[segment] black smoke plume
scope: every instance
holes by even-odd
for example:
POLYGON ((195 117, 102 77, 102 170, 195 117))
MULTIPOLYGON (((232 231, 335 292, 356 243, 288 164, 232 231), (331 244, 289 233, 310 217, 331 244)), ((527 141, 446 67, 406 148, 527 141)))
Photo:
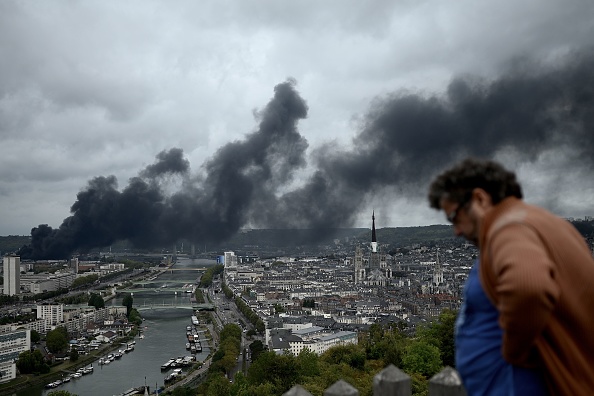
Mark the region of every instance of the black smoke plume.
POLYGON ((120 239, 128 239, 137 246, 167 245, 181 238, 202 243, 224 241, 246 224, 256 227, 309 229, 311 238, 327 229, 351 226, 359 211, 366 202, 383 194, 396 192, 405 196, 425 200, 425 189, 431 177, 453 161, 469 155, 490 158, 509 151, 520 155, 520 162, 534 161, 546 150, 559 149, 570 150, 578 165, 592 170, 594 159, 594 55, 590 51, 573 55, 553 66, 526 61, 518 62, 501 78, 491 81, 468 77, 453 79, 444 95, 425 96, 411 93, 398 93, 374 100, 349 150, 337 150, 330 144, 313 149, 310 160, 311 174, 304 180, 295 180, 296 170, 306 167, 307 142, 297 131, 298 120, 306 118, 308 109, 291 80, 276 86, 274 96, 259 116, 259 128, 244 139, 224 145, 204 166, 202 176, 192 176, 180 148, 158 154, 156 163, 147 167, 120 192, 114 176, 94 178, 80 194, 71 209, 71 214, 56 231, 44 224, 32 229, 32 245, 22 251, 20 255, 38 259, 67 257, 74 251, 106 246, 120 239), (164 176, 180 178, 182 187, 175 193, 166 195, 163 185, 164 176))
POLYGON ((184 159, 182 149, 175 148, 157 154, 157 161, 143 169, 120 193, 115 176, 98 177, 90 181, 87 187, 77 195, 77 199, 71 208, 72 215, 64 220, 57 230, 45 224, 31 229, 32 243, 19 251, 22 258, 43 259, 67 258, 75 251, 107 246, 118 240, 128 240, 138 247, 167 246, 182 238, 192 241, 209 242, 226 240, 251 218, 253 204, 260 196, 273 194, 279 186, 290 182, 294 170, 306 164, 304 157, 307 143, 297 130, 297 121, 307 116, 307 106, 295 89, 293 80, 275 86, 275 96, 260 114, 259 128, 243 140, 230 143, 219 149, 211 160, 204 164, 205 176, 192 178, 188 161, 184 159), (173 194, 166 194, 165 181, 177 177, 183 186, 173 194))

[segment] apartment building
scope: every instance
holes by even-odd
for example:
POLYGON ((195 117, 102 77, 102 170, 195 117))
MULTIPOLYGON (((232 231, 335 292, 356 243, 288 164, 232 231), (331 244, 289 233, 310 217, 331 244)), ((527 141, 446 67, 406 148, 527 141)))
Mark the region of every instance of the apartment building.
POLYGON ((18 330, 8 330, 0 334, 0 383, 7 382, 15 378, 17 372, 15 363, 18 358, 20 353, 30 350, 31 343, 30 330, 20 329, 18 330))
POLYGON ((20 294, 20 257, 16 256, 5 256, 3 259, 3 278, 4 280, 3 287, 4 285, 3 294, 11 296, 20 294))
POLYGON ((64 304, 58 304, 52 305, 48 304, 46 305, 37 305, 37 319, 46 319, 48 324, 51 326, 56 326, 64 321, 64 304))

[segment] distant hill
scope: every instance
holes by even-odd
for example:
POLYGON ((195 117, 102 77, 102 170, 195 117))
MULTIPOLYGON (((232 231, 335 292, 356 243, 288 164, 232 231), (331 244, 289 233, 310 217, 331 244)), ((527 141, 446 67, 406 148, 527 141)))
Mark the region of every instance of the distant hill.
POLYGON ((379 229, 376 233, 378 242, 382 244, 388 244, 394 247, 403 247, 435 241, 450 240, 456 238, 450 225, 432 225, 430 226, 404 227, 379 229))
POLYGON ((30 244, 31 238, 30 236, 23 236, 11 235, 9 236, 0 236, 0 254, 3 255, 9 254, 15 252, 23 246, 30 244))
MULTIPOLYGON (((336 240, 345 243, 356 241, 363 243, 371 241, 371 228, 346 228, 340 229, 305 230, 301 229, 254 229, 241 231, 227 241, 215 245, 209 244, 208 249, 212 250, 216 248, 221 249, 258 250, 264 247, 268 247, 284 249, 302 246, 313 247, 327 244, 331 245, 336 240)), ((432 226, 388 228, 377 229, 377 239, 380 244, 388 244, 393 247, 401 247, 430 241, 447 239, 453 237, 451 226, 443 225, 434 225, 432 226)), ((15 252, 24 245, 30 244, 30 236, 0 236, 0 253, 5 254, 15 252)), ((126 241, 114 243, 111 247, 113 251, 134 250, 126 241)), ((155 251, 163 248, 167 250, 171 248, 169 245, 164 247, 155 247, 155 251)), ((105 251, 109 247, 103 247, 95 250, 105 251)), ((189 247, 189 241, 183 241, 188 244, 189 247)), ((197 244, 197 248, 202 247, 197 244)))
MULTIPOLYGON (((251 248, 255 250, 265 247, 287 248, 304 247, 313 247, 323 245, 332 245, 336 240, 343 244, 354 242, 367 243, 371 241, 371 228, 347 228, 343 229, 309 230, 299 229, 260 229, 244 230, 219 246, 242 250, 251 248)), ((376 230, 377 239, 380 244, 387 244, 394 248, 435 241, 455 238, 450 225, 433 225, 431 226, 384 228, 376 230)))
MULTIPOLYGON (((288 249, 302 246, 312 248, 322 245, 333 245, 336 239, 344 244, 354 242, 366 243, 371 241, 371 228, 346 228, 342 229, 311 230, 293 229, 260 229, 242 230, 228 240, 215 245, 208 246, 208 251, 221 250, 259 250, 265 247, 271 248, 288 249)), ((383 245, 388 244, 391 249, 419 244, 450 240, 455 238, 451 225, 432 225, 428 226, 385 228, 377 229, 377 241, 383 245)), ((11 253, 30 243, 30 236, 0 236, 0 251, 2 255, 11 253)), ((576 221, 572 223, 584 236, 590 239, 594 238, 594 221, 576 221)), ((111 247, 113 251, 134 250, 126 241, 114 243, 111 247)), ((170 246, 154 247, 157 251, 162 249, 169 250, 170 246)), ((187 252, 190 241, 183 241, 187 252)), ((103 247, 99 250, 105 251, 110 247, 103 247)), ((195 246, 200 250, 199 241, 195 246)))

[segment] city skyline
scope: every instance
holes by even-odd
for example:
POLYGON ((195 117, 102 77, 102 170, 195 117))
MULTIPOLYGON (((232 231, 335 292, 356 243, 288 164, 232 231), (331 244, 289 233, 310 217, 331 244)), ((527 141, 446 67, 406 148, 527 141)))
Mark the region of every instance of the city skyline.
MULTIPOLYGON (((145 225, 150 233, 166 222, 195 236, 224 237, 242 227, 264 228, 369 227, 369 214, 375 209, 379 228, 446 224, 443 215, 429 208, 425 197, 428 180, 454 161, 468 155, 495 158, 517 171, 528 201, 545 207, 565 218, 591 216, 593 154, 591 70, 593 65, 594 5, 578 1, 546 1, 536 6, 530 1, 443 4, 435 1, 397 4, 382 1, 279 4, 267 1, 227 3, 99 2, 43 4, 9 1, 0 4, 0 33, 11 40, 0 41, 0 48, 6 55, 0 63, 0 127, 4 151, 0 158, 0 235, 27 235, 40 224, 84 228, 99 200, 87 194, 93 187, 123 206, 136 193, 160 206, 141 213, 160 222, 145 225), (183 221, 180 209, 204 229, 183 221), (66 223, 72 206, 82 214, 66 223)), ((137 223, 141 215, 125 219, 129 211, 123 210, 103 225, 119 229, 116 238, 127 235, 122 222, 137 223)), ((142 243, 148 235, 134 235, 142 243)))

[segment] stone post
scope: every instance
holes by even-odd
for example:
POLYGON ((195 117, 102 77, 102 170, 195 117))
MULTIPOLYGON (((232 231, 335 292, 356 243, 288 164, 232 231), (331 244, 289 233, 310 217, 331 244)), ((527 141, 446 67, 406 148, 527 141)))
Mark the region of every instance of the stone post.
POLYGON ((392 364, 390 364, 374 377, 373 382, 373 395, 376 396, 390 395, 401 396, 411 396, 412 382, 411 378, 405 373, 392 364))
POLYGON ((429 395, 434 396, 467 396, 466 392, 459 375, 457 371, 451 367, 447 366, 440 372, 434 375, 429 381, 429 395))
POLYGON ((359 391, 347 382, 341 379, 336 382, 323 392, 323 396, 359 396, 359 391))
POLYGON ((296 385, 282 395, 283 396, 313 396, 313 395, 300 385, 296 385))

